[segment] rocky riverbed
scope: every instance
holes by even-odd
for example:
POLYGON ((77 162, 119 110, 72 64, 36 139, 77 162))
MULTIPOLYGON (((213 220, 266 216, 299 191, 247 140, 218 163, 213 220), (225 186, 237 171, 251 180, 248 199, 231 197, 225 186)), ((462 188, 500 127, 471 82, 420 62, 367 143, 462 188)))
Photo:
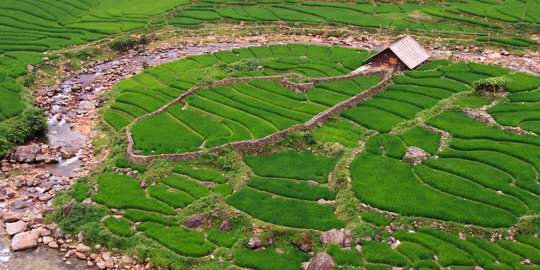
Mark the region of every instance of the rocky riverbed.
MULTIPOLYGON (((84 63, 80 70, 72 70, 69 63, 57 67, 59 72, 64 74, 64 79, 52 85, 44 85, 34 92, 35 105, 44 109, 48 116, 49 128, 47 134, 18 149, 0 163, 2 172, 10 177, 0 180, 1 217, 0 236, 0 269, 84 269, 90 266, 96 266, 101 269, 112 269, 121 264, 137 269, 145 269, 149 260, 119 254, 112 256, 110 252, 99 246, 96 247, 97 253, 88 254, 89 247, 83 245, 84 235, 73 236, 64 234, 55 224, 43 225, 43 216, 56 210, 51 203, 55 193, 61 190, 65 190, 75 183, 78 178, 85 175, 96 165, 100 163, 93 154, 92 140, 105 135, 93 129, 99 118, 97 111, 102 101, 101 95, 118 82, 142 71, 144 65, 152 66, 180 59, 188 55, 210 53, 221 50, 230 50, 234 48, 294 42, 310 44, 338 45, 358 48, 378 50, 391 43, 390 39, 385 40, 347 38, 292 36, 279 35, 271 36, 265 35, 243 38, 233 41, 227 36, 210 35, 195 41, 186 41, 160 44, 160 47, 141 47, 114 58, 84 63)), ((475 47, 454 51, 432 45, 429 51, 435 57, 451 57, 467 61, 499 64, 522 71, 540 74, 540 59, 537 53, 528 57, 515 57, 502 50, 498 51, 481 50, 475 47)), ((67 212, 69 205, 62 210, 67 212)), ((94 203, 87 199, 85 203, 94 203)))

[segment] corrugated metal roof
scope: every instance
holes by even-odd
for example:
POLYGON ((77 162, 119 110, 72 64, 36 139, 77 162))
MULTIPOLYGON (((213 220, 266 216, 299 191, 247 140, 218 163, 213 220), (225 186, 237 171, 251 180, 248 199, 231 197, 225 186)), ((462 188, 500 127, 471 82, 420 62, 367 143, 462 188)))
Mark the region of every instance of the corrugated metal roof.
POLYGON ((387 49, 389 49, 396 54, 397 57, 402 61, 403 61, 408 68, 413 69, 426 60, 427 60, 430 56, 421 45, 416 42, 412 37, 408 36, 402 39, 388 47, 382 50, 378 53, 370 57, 371 58, 387 49))

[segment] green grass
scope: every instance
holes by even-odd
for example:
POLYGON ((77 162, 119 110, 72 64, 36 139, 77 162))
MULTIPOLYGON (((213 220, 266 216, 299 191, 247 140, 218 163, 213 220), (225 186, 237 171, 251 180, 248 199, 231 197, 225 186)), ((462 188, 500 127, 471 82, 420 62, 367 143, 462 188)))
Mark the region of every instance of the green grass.
POLYGON ((217 230, 212 229, 207 232, 207 239, 218 246, 223 247, 228 247, 230 248, 236 241, 236 240, 232 235, 230 232, 225 232, 217 230))
POLYGON ((210 193, 207 187, 202 185, 201 184, 187 179, 182 176, 177 175, 173 174, 168 177, 161 179, 162 182, 172 187, 185 192, 197 199, 207 196, 210 193))
POLYGON ((143 231, 147 237, 150 237, 170 249, 181 255, 193 257, 199 257, 208 255, 214 250, 215 246, 209 242, 205 240, 203 233, 185 228, 186 227, 174 227, 168 228, 161 224, 150 222, 146 222, 136 228, 138 230, 143 231))
POLYGON ((318 155, 316 155, 311 152, 303 152, 289 151, 275 154, 245 157, 245 163, 252 168, 256 175, 267 177, 286 178, 308 180, 313 180, 322 183, 326 182, 329 173, 333 168, 336 163, 336 159, 318 155))
POLYGON ((408 259, 391 248, 387 243, 382 243, 374 241, 368 241, 362 243, 362 249, 365 256, 366 261, 372 263, 379 263, 391 265, 399 267, 404 267, 409 264, 408 259))
POLYGON ((458 105, 463 107, 474 108, 479 108, 486 105, 489 105, 491 102, 487 99, 483 97, 466 97, 462 98, 458 98, 454 100, 453 99, 453 104, 458 105))
POLYGON ((287 197, 305 200, 311 200, 315 201, 319 199, 331 200, 335 199, 335 194, 330 191, 325 187, 310 185, 305 182, 297 182, 293 180, 276 179, 268 178, 255 177, 248 182, 248 186, 257 189, 269 192, 275 194, 287 197))
POLYGON ((322 230, 328 230, 334 228, 341 228, 345 226, 344 222, 336 218, 333 214, 334 208, 329 205, 321 205, 315 202, 311 202, 292 199, 287 199, 279 197, 273 198, 271 194, 254 190, 248 188, 244 188, 235 193, 227 199, 227 203, 239 209, 253 217, 274 224, 298 228, 306 228, 322 230))
POLYGON ((128 219, 134 222, 150 222, 159 223, 168 226, 174 226, 178 225, 178 221, 174 218, 168 218, 162 215, 157 213, 138 210, 130 209, 126 209, 123 215, 123 217, 128 219))
POLYGON ((418 147, 431 154, 434 154, 438 149, 440 145, 441 136, 437 133, 433 132, 422 127, 417 127, 410 129, 399 135, 400 138, 404 141, 407 146, 413 146, 418 147))
POLYGON ((113 217, 109 217, 103 221, 104 225, 112 232, 117 235, 125 237, 127 237, 131 236, 135 234, 135 231, 134 231, 129 228, 133 225, 128 221, 129 220, 123 219, 118 220, 113 217))
POLYGON ((81 202, 89 196, 88 190, 91 189, 93 189, 93 187, 81 182, 80 182, 73 185, 71 193, 71 195, 77 202, 81 202))
POLYGON ((298 254, 300 252, 287 253, 281 254, 277 253, 273 250, 269 249, 258 251, 253 251, 249 249, 245 248, 240 250, 235 253, 235 264, 236 264, 242 267, 248 267, 253 269, 262 270, 271 270, 275 269, 292 270, 302 270, 301 263, 305 260, 304 255, 298 254))
POLYGON ((189 196, 186 192, 172 189, 165 185, 159 184, 152 186, 148 187, 147 191, 149 196, 153 198, 161 201, 165 203, 174 208, 182 208, 188 205, 193 202, 193 198, 189 196))
POLYGON ((350 121, 343 120, 328 122, 324 125, 320 127, 312 132, 313 136, 319 141, 337 142, 344 146, 351 148, 358 146, 361 135, 364 133, 362 129, 353 125, 350 121))
POLYGON ((175 173, 186 175, 194 179, 201 181, 209 181, 221 184, 227 182, 227 178, 220 172, 215 170, 207 169, 200 169, 202 168, 195 169, 187 165, 176 165, 173 169, 175 173))
POLYGON ((374 224, 378 226, 385 226, 389 225, 392 221, 392 219, 386 216, 379 214, 371 212, 366 212, 361 214, 362 220, 367 222, 370 223, 374 224))
POLYGON ((334 244, 329 244, 327 248, 327 252, 333 259, 335 263, 335 264, 340 265, 361 266, 363 265, 362 254, 355 249, 349 250, 349 251, 341 249, 341 246, 334 244))
POLYGON ((361 154, 351 163, 351 175, 353 179, 354 192, 359 199, 376 207, 406 215, 419 216, 475 224, 490 227, 508 226, 514 223, 517 218, 507 212, 490 206, 454 197, 433 189, 421 183, 412 171, 412 165, 380 156, 375 156, 368 154, 361 154), (403 204, 405 200, 407 204, 403 204))
POLYGON ((105 205, 110 208, 123 209, 131 208, 150 211, 154 211, 162 214, 173 215, 177 212, 165 204, 153 199, 147 198, 144 191, 136 180, 126 176, 107 173, 98 175, 98 187, 99 193, 92 195, 92 200, 105 205))

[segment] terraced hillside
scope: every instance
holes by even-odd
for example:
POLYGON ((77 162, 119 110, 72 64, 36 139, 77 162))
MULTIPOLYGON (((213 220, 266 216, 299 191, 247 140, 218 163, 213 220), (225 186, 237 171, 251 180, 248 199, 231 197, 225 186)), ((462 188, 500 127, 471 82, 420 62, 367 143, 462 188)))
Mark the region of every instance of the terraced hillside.
MULTIPOLYGON (((183 103, 178 103, 168 107, 166 111, 141 120, 133 125, 131 129, 136 148, 143 155, 180 153, 197 151, 201 149, 215 147, 231 142, 261 138, 307 121, 326 109, 367 89, 379 82, 380 78, 376 76, 356 77, 351 80, 316 84, 314 89, 309 90, 305 93, 296 93, 276 82, 259 80, 253 80, 201 90, 186 97, 183 103)), ((363 64, 368 53, 339 47, 329 47, 310 45, 291 44, 286 46, 253 47, 208 55, 195 56, 149 69, 144 72, 118 84, 117 88, 121 93, 111 106, 111 110, 105 113, 105 120, 118 130, 138 117, 157 110, 195 85, 197 79, 215 81, 229 76, 246 77, 294 73, 310 77, 342 76, 363 64), (237 66, 249 70, 241 71, 233 69, 237 66)))

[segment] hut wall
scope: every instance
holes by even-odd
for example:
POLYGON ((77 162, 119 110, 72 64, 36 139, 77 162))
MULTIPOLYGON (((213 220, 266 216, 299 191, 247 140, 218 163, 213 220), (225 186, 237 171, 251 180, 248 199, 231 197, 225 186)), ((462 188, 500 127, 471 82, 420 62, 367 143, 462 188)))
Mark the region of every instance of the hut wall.
POLYGON ((372 58, 372 65, 375 67, 382 67, 395 70, 398 71, 403 71, 408 69, 408 67, 389 49, 387 49, 372 58))

